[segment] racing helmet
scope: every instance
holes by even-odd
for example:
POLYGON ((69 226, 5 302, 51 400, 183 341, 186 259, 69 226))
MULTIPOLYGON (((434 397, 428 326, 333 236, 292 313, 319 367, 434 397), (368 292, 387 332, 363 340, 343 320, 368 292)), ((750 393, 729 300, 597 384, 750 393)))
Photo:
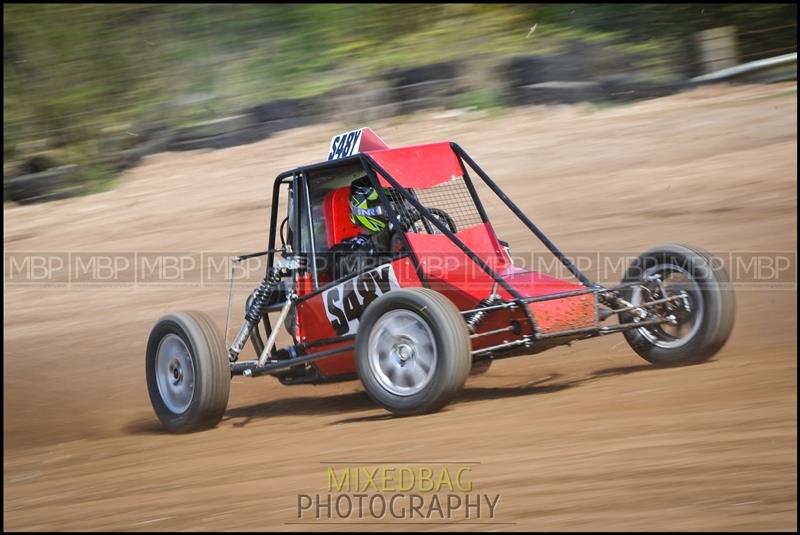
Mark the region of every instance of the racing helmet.
POLYGON ((349 204, 350 204, 350 217, 352 222, 361 226, 373 232, 379 232, 386 228, 387 222, 386 213, 381 204, 377 190, 372 185, 366 176, 356 180, 351 183, 349 204))

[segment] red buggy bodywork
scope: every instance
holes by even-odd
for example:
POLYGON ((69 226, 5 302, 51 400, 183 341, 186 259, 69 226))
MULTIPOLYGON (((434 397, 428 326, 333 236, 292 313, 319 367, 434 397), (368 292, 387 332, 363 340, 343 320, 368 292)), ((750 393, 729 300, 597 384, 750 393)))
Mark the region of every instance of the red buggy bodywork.
MULTIPOLYGON (((491 294, 496 282, 446 235, 405 232, 412 256, 395 260, 391 265, 400 287, 428 286, 447 296, 461 310, 474 309, 482 299, 491 294)), ((525 304, 535 321, 531 322, 524 309, 504 309, 495 311, 481 326, 480 333, 489 333, 511 324, 518 325, 518 332, 499 332, 473 338, 473 351, 492 347, 514 338, 533 337, 535 328, 539 333, 551 333, 568 329, 588 328, 597 325, 595 295, 590 293, 525 304)), ((384 148, 364 152, 392 179, 393 183, 378 171, 377 176, 382 186, 389 188, 400 186, 408 190, 428 190, 455 180, 464 180, 464 171, 451 143, 436 143, 392 149, 384 148)), ((454 235, 509 285, 518 295, 513 295, 503 287, 497 287, 497 295, 507 301, 519 296, 531 298, 573 291, 586 290, 586 286, 558 279, 542 273, 526 271, 515 266, 487 219, 457 230, 454 235)), ((323 293, 314 290, 312 284, 305 283, 298 286, 297 333, 298 342, 305 343, 337 337, 326 313, 323 293)), ((326 239, 329 246, 358 233, 360 229, 350 221, 348 203, 349 188, 343 187, 328 193, 324 200, 326 239)), ((354 352, 349 351, 336 356, 313 362, 323 378, 355 373, 354 352)), ((362 285, 371 283, 356 276, 349 280, 362 285)), ((324 347, 326 351, 336 347, 345 347, 346 341, 324 347)))

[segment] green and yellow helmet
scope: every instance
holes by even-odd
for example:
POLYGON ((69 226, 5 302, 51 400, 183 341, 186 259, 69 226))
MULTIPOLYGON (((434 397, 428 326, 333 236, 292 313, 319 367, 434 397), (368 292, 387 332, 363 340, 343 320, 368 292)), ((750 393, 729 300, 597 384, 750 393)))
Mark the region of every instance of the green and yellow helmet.
POLYGON ((377 190, 372 185, 366 176, 352 182, 350 190, 350 217, 352 222, 361 226, 373 232, 381 232, 387 225, 386 213, 381 204, 377 190))

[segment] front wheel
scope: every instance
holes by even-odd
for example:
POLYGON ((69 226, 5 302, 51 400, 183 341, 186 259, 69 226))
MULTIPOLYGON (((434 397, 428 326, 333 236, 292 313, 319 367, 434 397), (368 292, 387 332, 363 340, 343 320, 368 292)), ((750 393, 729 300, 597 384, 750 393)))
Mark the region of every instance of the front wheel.
MULTIPOLYGON (((663 317, 672 317, 673 322, 626 331, 624 335, 632 348, 647 361, 660 366, 673 366, 698 363, 707 360, 721 349, 732 331, 735 313, 735 298, 728 274, 719 260, 703 250, 683 245, 664 245, 651 250, 638 257, 627 270, 623 283, 638 282, 642 284, 627 288, 623 293, 623 297, 635 305, 650 301, 676 296, 681 299, 653 308, 663 317)), ((636 322, 635 314, 620 313, 620 323, 636 322)))
POLYGON ((164 426, 172 432, 188 432, 216 426, 224 414, 228 402, 231 375, 228 355, 212 321, 207 315, 200 312, 174 312, 161 317, 151 331, 146 350, 146 377, 150 400, 156 414, 164 426))
POLYGON ((376 402, 394 414, 405 415, 433 412, 444 406, 464 385, 471 367, 471 345, 466 325, 460 313, 453 303, 440 293, 424 288, 394 290, 373 302, 362 315, 356 339, 356 363, 359 376, 369 396, 376 402))

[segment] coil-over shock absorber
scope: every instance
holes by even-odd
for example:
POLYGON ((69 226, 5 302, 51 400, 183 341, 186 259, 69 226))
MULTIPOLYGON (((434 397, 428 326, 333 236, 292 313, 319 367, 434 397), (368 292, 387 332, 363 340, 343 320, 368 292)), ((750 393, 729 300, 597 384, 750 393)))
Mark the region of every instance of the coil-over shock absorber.
MULTIPOLYGON (((470 334, 474 334, 479 326, 485 320, 489 313, 489 310, 478 310, 468 315, 465 319, 470 334)), ((497 294, 497 282, 493 286, 491 294, 479 302, 475 308, 480 309, 503 303, 503 299, 497 294)))
POLYGON ((263 317, 271 294, 284 275, 279 268, 272 267, 268 271, 264 279, 255 290, 249 307, 245 315, 245 319, 250 322, 255 323, 263 317))
POLYGON ((240 330, 229 349, 229 361, 235 362, 256 325, 266 313, 270 297, 282 278, 290 274, 292 270, 299 268, 299 261, 294 258, 287 261, 277 263, 269 269, 265 277, 253 293, 253 297, 245 314, 245 320, 240 330))

